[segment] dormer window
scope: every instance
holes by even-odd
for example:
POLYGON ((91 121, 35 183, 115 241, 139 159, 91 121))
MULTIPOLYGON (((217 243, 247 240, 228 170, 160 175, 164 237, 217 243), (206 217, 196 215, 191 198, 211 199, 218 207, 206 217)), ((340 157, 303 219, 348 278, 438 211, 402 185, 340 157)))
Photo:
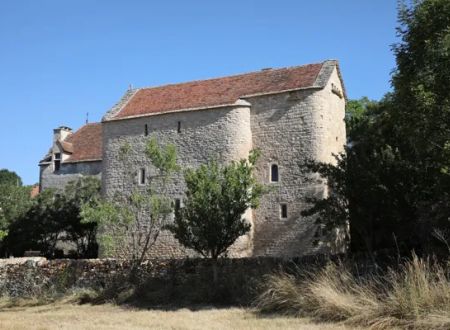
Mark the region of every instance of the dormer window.
POLYGON ((54 156, 54 171, 56 172, 60 170, 61 158, 61 154, 59 153, 55 153, 54 156))
POLYGON ((277 164, 272 164, 270 167, 270 181, 273 182, 279 182, 279 169, 277 164))

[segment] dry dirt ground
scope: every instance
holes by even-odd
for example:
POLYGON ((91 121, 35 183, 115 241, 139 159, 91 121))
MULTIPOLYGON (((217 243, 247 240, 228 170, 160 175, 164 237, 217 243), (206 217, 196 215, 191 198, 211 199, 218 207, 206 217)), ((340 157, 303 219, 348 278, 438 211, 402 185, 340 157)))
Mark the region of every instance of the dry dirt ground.
POLYGON ((107 329, 244 329, 260 329, 333 330, 349 330, 349 327, 331 324, 315 324, 306 319, 277 316, 273 317, 261 317, 249 310, 241 308, 228 308, 224 309, 208 308, 196 310, 180 309, 172 311, 158 310, 129 309, 111 305, 78 305, 66 303, 57 303, 42 306, 10 307, 0 306, 0 329, 4 330, 8 329, 69 329, 73 330, 80 329, 92 329, 96 330, 107 329))

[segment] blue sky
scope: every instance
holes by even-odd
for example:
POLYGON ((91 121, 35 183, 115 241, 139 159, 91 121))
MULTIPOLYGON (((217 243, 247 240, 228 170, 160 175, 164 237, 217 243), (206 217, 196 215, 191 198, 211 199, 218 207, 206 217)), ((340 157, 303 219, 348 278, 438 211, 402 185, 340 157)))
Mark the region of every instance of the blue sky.
POLYGON ((349 98, 369 97, 377 100, 390 89, 390 74, 396 63, 389 47, 396 41, 396 1, 392 0, 318 0, 314 1, 286 0, 269 1, 261 0, 220 1, 194 0, 190 1, 90 0, 65 1, 55 0, 1 0, 0 8, 0 167, 15 171, 22 177, 25 184, 37 183, 39 178, 38 162, 50 147, 53 128, 62 125, 78 128, 83 124, 88 112, 90 121, 99 121, 101 117, 122 95, 131 83, 135 87, 148 86, 235 74, 270 67, 281 67, 318 62, 327 59, 339 59, 349 98))

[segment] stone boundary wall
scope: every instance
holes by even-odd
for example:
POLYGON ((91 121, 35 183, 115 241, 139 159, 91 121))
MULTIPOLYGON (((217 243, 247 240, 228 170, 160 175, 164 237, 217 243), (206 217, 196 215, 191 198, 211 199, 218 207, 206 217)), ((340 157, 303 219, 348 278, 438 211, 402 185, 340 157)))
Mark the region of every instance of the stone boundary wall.
MULTIPOLYGON (((139 277, 142 283, 142 293, 152 297, 155 303, 168 304, 182 300, 191 302, 208 303, 215 301, 209 295, 218 288, 222 296, 218 300, 228 303, 246 304, 250 302, 255 289, 264 275, 269 274, 281 269, 292 269, 322 262, 326 259, 317 257, 285 260, 276 258, 255 258, 221 259, 217 263, 218 277, 218 284, 213 286, 212 279, 213 273, 211 260, 203 259, 192 259, 148 260, 139 271, 139 277)), ((34 258, 22 258, 0 259, 0 296, 19 297, 38 297, 46 294, 50 291, 59 292, 64 292, 71 289, 87 289, 100 290, 107 287, 122 276, 129 267, 129 262, 111 259, 61 259, 49 260, 39 257, 34 258)))

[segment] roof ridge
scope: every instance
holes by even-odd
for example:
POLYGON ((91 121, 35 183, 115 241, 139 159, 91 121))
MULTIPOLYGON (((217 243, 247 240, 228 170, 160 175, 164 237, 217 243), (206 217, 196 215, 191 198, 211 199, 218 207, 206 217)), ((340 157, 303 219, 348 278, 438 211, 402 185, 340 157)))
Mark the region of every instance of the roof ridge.
POLYGON ((94 123, 86 123, 84 124, 74 131, 73 132, 72 134, 74 134, 80 130, 88 126, 94 126, 99 125, 102 123, 100 122, 96 122, 94 123))
POLYGON ((92 126, 101 125, 101 122, 94 122, 90 123, 86 123, 79 127, 71 132, 73 133, 68 136, 63 140, 65 141, 69 138, 73 136, 77 133, 78 133, 84 128, 88 126, 92 126))
POLYGON ((164 113, 184 109, 199 109, 234 104, 237 100, 242 98, 283 92, 309 88, 323 88, 325 79, 329 76, 330 68, 335 66, 336 60, 325 60, 321 62, 250 72, 198 80, 194 80, 139 88, 128 90, 116 104, 102 117, 102 122, 117 119, 123 119, 151 113, 164 113))
POLYGON ((235 77, 251 75, 284 70, 295 69, 315 65, 323 64, 329 61, 334 61, 332 60, 325 60, 323 61, 314 63, 310 63, 302 65, 297 65, 285 67, 277 68, 273 68, 266 70, 252 71, 248 72, 229 75, 209 78, 192 80, 181 82, 164 84, 160 85, 153 86, 149 86, 134 88, 137 90, 141 90, 154 89, 172 86, 202 82, 222 79, 227 78, 231 78, 235 77))

